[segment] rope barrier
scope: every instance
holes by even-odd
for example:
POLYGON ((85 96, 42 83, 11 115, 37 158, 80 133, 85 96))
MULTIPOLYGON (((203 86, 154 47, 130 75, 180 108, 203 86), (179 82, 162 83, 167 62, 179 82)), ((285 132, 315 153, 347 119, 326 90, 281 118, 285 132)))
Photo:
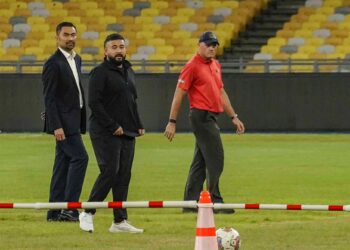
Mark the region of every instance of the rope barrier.
MULTIPOLYGON (((204 205, 199 204, 195 201, 130 201, 126 202, 116 201, 114 202, 68 202, 46 203, 0 203, 0 209, 71 209, 114 208, 196 208, 204 205)), ((293 210, 330 211, 350 211, 350 205, 313 205, 291 204, 257 204, 231 203, 233 204, 225 203, 211 203, 209 204, 205 204, 206 207, 212 207, 215 209, 231 209, 264 210, 293 210)))

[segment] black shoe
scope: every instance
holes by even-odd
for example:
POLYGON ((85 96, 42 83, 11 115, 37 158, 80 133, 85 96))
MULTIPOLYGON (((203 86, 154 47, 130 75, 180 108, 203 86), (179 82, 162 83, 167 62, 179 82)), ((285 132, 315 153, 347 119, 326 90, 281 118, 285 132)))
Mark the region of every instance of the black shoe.
POLYGON ((61 210, 48 210, 47 215, 47 221, 50 222, 54 222, 59 221, 59 216, 61 212, 61 210))
POLYGON ((182 212, 185 213, 197 213, 198 211, 198 209, 196 208, 183 208, 182 212))
POLYGON ((214 214, 231 214, 235 213, 235 210, 233 209, 214 209, 214 214))
POLYGON ((58 220, 63 222, 67 221, 68 222, 78 222, 79 220, 79 214, 78 210, 62 210, 58 217, 58 220))

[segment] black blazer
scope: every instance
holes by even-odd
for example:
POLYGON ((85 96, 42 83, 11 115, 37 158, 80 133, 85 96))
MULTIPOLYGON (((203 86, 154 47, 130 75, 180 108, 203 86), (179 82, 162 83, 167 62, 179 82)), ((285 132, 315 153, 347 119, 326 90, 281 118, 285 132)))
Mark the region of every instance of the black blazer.
POLYGON ((79 77, 79 83, 83 99, 83 107, 80 109, 79 93, 72 70, 71 69, 67 60, 61 51, 58 49, 44 64, 42 76, 44 100, 45 106, 45 120, 44 131, 48 133, 53 134, 54 129, 63 128, 65 135, 71 135, 79 133, 86 133, 86 108, 83 88, 81 82, 81 57, 78 55, 75 56, 75 60, 79 77))

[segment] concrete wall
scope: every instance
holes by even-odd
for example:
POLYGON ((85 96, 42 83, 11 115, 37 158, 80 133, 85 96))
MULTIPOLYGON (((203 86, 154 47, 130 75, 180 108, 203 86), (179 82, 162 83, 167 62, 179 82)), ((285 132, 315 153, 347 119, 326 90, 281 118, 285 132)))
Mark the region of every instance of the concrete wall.
MULTIPOLYGON (((227 74, 223 76, 225 87, 237 112, 249 131, 350 131, 350 84, 349 80, 350 74, 322 73, 324 74, 227 74)), ((4 74, 0 76, 0 130, 7 132, 42 131, 42 122, 40 118, 40 113, 43 109, 42 84, 40 75, 4 74)), ((169 111, 178 75, 174 74, 138 74, 137 79, 137 87, 139 96, 138 105, 147 131, 163 131, 168 119, 169 111)), ((188 114, 188 104, 187 99, 182 106, 178 120, 178 131, 189 131, 188 114)), ((225 115, 221 115, 219 123, 223 131, 232 129, 230 121, 225 115)), ((83 78, 85 91, 87 92, 88 75, 83 78)))

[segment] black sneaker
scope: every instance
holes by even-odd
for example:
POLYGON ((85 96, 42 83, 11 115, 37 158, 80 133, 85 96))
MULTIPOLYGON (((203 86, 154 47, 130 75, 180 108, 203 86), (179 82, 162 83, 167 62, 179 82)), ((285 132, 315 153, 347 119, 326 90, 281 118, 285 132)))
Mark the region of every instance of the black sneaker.
POLYGON ((48 210, 47 215, 47 221, 50 222, 54 222, 59 221, 59 217, 61 210, 48 210))
POLYGON ((79 220, 79 214, 78 210, 62 210, 58 217, 58 220, 61 221, 66 222, 64 221, 71 222, 78 222, 79 220))
POLYGON ((214 209, 214 214, 231 214, 235 213, 235 210, 233 209, 214 209))
POLYGON ((198 209, 196 208, 183 208, 182 212, 185 213, 197 213, 198 211, 198 209))

